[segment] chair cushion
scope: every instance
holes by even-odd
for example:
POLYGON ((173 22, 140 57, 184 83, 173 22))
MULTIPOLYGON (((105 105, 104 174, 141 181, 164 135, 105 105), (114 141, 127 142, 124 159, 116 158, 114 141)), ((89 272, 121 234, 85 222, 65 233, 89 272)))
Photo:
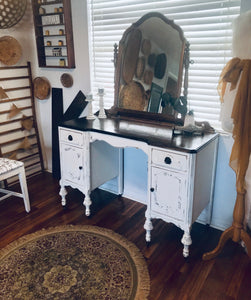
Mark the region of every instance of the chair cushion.
POLYGON ((13 160, 5 158, 0 158, 0 174, 3 174, 10 171, 20 167, 24 165, 23 162, 15 160, 13 160))

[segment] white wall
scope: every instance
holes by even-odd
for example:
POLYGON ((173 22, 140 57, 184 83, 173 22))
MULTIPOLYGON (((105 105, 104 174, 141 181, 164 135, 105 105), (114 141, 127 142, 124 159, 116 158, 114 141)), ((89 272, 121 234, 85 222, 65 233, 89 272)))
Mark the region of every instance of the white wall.
MULTIPOLYGON (((88 48, 88 38, 87 15, 86 1, 80 0, 72 0, 72 14, 76 68, 71 70, 67 69, 49 69, 39 68, 36 53, 35 38, 31 5, 29 0, 28 5, 24 18, 15 26, 7 30, 0 30, 0 36, 10 35, 16 38, 20 43, 23 49, 23 53, 22 58, 18 64, 22 64, 28 60, 32 62, 33 78, 37 76, 46 76, 50 82, 52 87, 61 88, 63 89, 64 112, 65 111, 80 89, 85 95, 90 89, 90 75, 88 48), (74 83, 71 88, 64 88, 60 81, 60 76, 65 72, 69 73, 73 76, 74 83)), ((224 229, 230 226, 232 222, 232 213, 236 195, 235 188, 235 174, 228 165, 229 157, 233 142, 231 136, 221 136, 220 139, 216 175, 212 225, 217 228, 224 229)), ((146 199, 146 182, 147 158, 135 149, 127 149, 125 152, 125 196, 137 199, 146 199)), ((45 164, 50 172, 52 168, 51 153, 51 97, 47 100, 36 100, 37 117, 43 149, 45 164)), ((245 10, 251 9, 251 2, 248 0, 241 0, 245 5, 245 10)))
POLYGON ((229 160, 233 143, 232 135, 221 135, 219 139, 218 152, 216 172, 215 183, 213 210, 211 226, 221 229, 225 229, 232 225, 232 215, 236 197, 235 175, 234 171, 230 168, 229 164, 229 160))

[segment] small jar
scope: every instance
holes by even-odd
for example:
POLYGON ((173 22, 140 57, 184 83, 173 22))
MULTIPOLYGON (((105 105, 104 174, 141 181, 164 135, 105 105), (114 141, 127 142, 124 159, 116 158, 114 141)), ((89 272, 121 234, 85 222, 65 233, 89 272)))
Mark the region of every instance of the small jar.
POLYGON ((59 46, 63 46, 63 41, 62 40, 58 40, 58 44, 59 46))
POLYGON ((45 35, 49 36, 50 34, 49 30, 46 30, 45 33, 45 35))
POLYGON ((60 59, 59 62, 60 67, 61 66, 65 66, 65 59, 60 59))
POLYGON ((39 7, 39 14, 41 15, 45 14, 45 9, 43 7, 39 7))
POLYGON ((55 7, 54 10, 55 13, 58 13, 59 12, 59 8, 55 7))
POLYGON ((51 41, 47 41, 46 44, 47 46, 51 46, 52 45, 51 41))
POLYGON ((63 11, 63 7, 59 7, 59 12, 62 13, 63 11))
POLYGON ((52 51, 53 56, 61 56, 62 54, 62 49, 60 48, 53 48, 52 51))
POLYGON ((59 29, 59 35, 63 35, 64 34, 64 30, 63 29, 59 29))

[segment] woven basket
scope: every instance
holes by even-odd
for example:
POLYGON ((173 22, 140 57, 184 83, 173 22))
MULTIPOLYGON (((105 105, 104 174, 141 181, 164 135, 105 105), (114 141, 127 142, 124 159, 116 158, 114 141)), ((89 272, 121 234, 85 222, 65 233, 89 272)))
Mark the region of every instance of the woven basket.
POLYGON ((146 96, 144 88, 141 83, 134 81, 130 82, 130 83, 123 86, 120 93, 119 98, 120 107, 126 109, 137 110, 141 111, 144 109, 145 105, 146 96))
POLYGON ((125 51, 123 64, 122 73, 123 80, 128 84, 132 81, 134 75, 136 70, 138 56, 139 54, 141 39, 142 35, 140 30, 136 29, 135 28, 130 34, 125 51))
POLYGON ((42 100, 48 99, 50 94, 50 89, 51 89, 49 81, 44 77, 37 77, 33 80, 34 92, 34 96, 39 99, 42 100))
POLYGON ((12 27, 18 23, 22 18, 26 10, 27 2, 27 0, 0 0, 0 7, 1 5, 0 12, 0 29, 6 29, 12 27))
POLYGON ((72 87, 73 83, 73 79, 71 75, 67 73, 65 73, 61 75, 60 79, 63 86, 68 88, 71 87, 72 87))
POLYGON ((20 59, 22 55, 22 50, 21 46, 18 41, 14 38, 10 36, 4 36, 0 38, 0 61, 6 65, 15 65, 20 59))

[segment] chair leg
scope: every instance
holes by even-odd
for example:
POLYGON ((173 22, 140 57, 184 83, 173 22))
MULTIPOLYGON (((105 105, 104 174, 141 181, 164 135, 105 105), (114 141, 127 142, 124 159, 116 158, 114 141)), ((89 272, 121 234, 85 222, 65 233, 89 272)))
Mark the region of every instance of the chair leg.
POLYGON ((19 179, 22 192, 23 196, 24 203, 26 212, 29 212, 30 210, 30 205, 28 191, 26 179, 24 167, 22 167, 19 174, 19 179))

